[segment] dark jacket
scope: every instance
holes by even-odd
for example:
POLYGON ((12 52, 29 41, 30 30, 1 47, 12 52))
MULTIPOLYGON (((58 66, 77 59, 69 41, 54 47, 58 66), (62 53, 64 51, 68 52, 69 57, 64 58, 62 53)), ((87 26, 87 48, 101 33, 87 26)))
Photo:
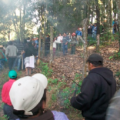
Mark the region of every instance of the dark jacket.
POLYGON ((84 79, 81 89, 81 93, 76 97, 73 97, 71 100, 71 105, 75 108, 82 111, 82 115, 84 116, 86 120, 105 120, 106 112, 110 99, 112 98, 116 90, 116 83, 114 78, 113 75, 112 71, 107 68, 102 67, 100 68, 96 68, 90 71, 88 76, 84 79))

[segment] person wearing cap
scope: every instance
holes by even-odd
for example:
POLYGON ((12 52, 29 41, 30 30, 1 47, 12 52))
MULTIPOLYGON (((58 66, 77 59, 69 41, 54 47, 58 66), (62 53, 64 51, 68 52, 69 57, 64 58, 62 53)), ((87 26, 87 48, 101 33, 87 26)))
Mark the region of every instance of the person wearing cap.
POLYGON ((100 55, 96 54, 91 54, 93 55, 90 55, 87 61, 89 70, 90 70, 88 75, 85 79, 84 77, 83 83, 81 87, 81 92, 78 96, 72 97, 70 101, 72 106, 77 109, 82 111, 82 114, 85 119, 86 120, 105 120, 106 112, 107 108, 109 104, 110 99, 112 98, 116 90, 116 82, 113 76, 113 72, 110 69, 103 67, 103 59, 100 55))
POLYGON ((2 101, 4 104, 3 108, 4 114, 5 115, 7 115, 8 119, 9 120, 13 120, 19 117, 17 117, 17 116, 13 114, 13 107, 9 96, 9 92, 13 83, 15 82, 17 78, 17 74, 16 71, 12 70, 11 70, 8 75, 9 75, 9 81, 4 84, 3 86, 1 95, 2 101))
POLYGON ((44 74, 36 74, 31 77, 29 76, 24 77, 19 79, 13 84, 9 94, 10 96, 11 101, 13 105, 14 109, 13 113, 18 116, 19 119, 15 119, 18 120, 69 120, 65 114, 61 112, 46 110, 46 91, 48 90, 46 90, 48 82, 46 76, 42 75, 44 74))

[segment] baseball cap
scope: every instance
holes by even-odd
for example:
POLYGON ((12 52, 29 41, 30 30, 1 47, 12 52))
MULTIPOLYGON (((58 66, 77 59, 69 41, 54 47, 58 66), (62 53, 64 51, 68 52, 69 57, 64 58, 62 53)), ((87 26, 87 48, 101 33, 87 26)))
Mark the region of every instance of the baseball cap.
POLYGON ((38 73, 36 75, 35 73, 32 77, 40 81, 42 84, 45 90, 47 88, 48 82, 48 81, 45 75, 38 73))
POLYGON ((9 75, 8 73, 9 78, 13 79, 17 78, 17 72, 14 70, 9 71, 9 75))
POLYGON ((25 115, 33 115, 33 114, 30 110, 34 109, 38 104, 41 100, 43 96, 44 92, 44 88, 41 82, 38 80, 32 77, 28 76, 18 79, 16 82, 14 82, 9 93, 10 97, 10 99, 12 103, 14 110, 20 111, 23 110, 25 115))
POLYGON ((92 62, 97 61, 95 62, 99 61, 103 62, 103 60, 102 56, 101 56, 98 54, 91 54, 87 60, 87 62, 90 61, 92 62))

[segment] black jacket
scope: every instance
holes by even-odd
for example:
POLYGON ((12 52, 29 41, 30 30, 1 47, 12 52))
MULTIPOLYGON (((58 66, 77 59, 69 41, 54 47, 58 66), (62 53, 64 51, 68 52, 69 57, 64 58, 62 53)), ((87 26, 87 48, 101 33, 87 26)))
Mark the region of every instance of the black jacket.
POLYGON ((113 75, 112 71, 107 68, 102 67, 100 68, 96 68, 90 71, 88 76, 84 79, 81 89, 81 93, 76 97, 73 97, 71 100, 71 105, 75 108, 82 111, 82 115, 84 116, 86 120, 105 120, 106 112, 107 108, 109 104, 110 99, 112 98, 116 90, 116 83, 114 78, 113 75))

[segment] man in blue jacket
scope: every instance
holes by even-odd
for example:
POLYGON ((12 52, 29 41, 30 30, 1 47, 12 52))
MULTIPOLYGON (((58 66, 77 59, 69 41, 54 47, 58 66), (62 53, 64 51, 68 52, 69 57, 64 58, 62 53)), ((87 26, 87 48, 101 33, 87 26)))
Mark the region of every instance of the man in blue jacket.
POLYGON ((82 30, 83 29, 79 28, 78 29, 76 32, 78 43, 79 45, 79 43, 82 38, 82 30))
POLYGON ((113 76, 113 72, 110 69, 103 67, 103 59, 100 55, 96 54, 91 54, 93 55, 90 55, 87 61, 88 62, 88 66, 90 71, 88 75, 83 81, 82 87, 81 88, 81 92, 78 96, 74 97, 71 98, 71 105, 75 108, 82 111, 82 114, 85 119, 86 120, 105 120, 107 107, 108 107, 110 99, 112 98, 116 90, 116 84, 115 80, 113 76))

